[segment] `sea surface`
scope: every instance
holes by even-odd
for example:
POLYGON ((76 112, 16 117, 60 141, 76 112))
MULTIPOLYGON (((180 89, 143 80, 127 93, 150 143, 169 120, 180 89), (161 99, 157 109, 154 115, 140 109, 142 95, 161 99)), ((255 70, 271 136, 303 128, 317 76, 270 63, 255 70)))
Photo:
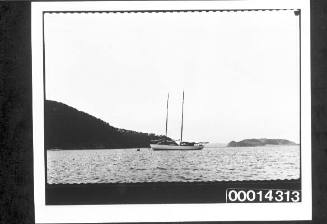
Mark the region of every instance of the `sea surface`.
POLYGON ((246 180, 264 180, 287 179, 296 179, 300 177, 300 146, 266 146, 264 147, 206 148, 196 151, 154 151, 148 148, 134 149, 113 149, 91 150, 69 150, 47 151, 47 183, 52 184, 93 183, 124 183, 147 182, 192 182, 215 181, 246 180))

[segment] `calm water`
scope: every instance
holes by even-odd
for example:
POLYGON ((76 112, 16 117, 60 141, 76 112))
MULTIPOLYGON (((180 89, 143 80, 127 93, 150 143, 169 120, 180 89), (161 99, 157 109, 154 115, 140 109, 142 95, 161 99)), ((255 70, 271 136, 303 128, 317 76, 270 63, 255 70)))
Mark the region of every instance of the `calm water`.
POLYGON ((138 151, 134 149, 87 150, 47 151, 48 183, 105 183, 128 182, 146 182, 175 181, 182 182, 236 180, 261 180, 284 179, 294 179, 299 178, 300 153, 299 146, 275 146, 269 147, 264 147, 221 148, 207 148, 197 151, 155 151, 145 148, 138 151))

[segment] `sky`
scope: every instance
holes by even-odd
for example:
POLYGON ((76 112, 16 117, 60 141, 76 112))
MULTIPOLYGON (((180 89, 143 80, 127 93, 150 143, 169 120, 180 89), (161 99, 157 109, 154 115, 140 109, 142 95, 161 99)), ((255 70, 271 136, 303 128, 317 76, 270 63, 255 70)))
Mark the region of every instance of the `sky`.
POLYGON ((252 12, 231 12, 145 13, 45 14, 45 57, 46 99, 61 102, 101 119, 116 127, 131 130, 159 134, 165 134, 166 104, 167 94, 170 94, 169 109, 168 136, 174 139, 179 139, 181 122, 181 110, 182 92, 185 91, 184 115, 184 131, 183 140, 190 141, 228 142, 234 140, 238 141, 248 138, 283 138, 299 143, 300 98, 299 79, 299 18, 291 11, 252 12))

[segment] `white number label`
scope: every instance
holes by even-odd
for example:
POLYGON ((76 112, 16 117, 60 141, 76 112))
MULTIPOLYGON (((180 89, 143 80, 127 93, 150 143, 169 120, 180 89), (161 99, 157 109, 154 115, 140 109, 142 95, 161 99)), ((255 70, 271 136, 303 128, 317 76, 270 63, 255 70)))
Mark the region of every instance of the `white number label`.
POLYGON ((226 192, 226 202, 233 203, 243 203, 256 202, 254 203, 263 202, 300 202, 301 200, 301 191, 297 190, 291 190, 269 189, 262 189, 264 190, 258 189, 227 189, 226 192))

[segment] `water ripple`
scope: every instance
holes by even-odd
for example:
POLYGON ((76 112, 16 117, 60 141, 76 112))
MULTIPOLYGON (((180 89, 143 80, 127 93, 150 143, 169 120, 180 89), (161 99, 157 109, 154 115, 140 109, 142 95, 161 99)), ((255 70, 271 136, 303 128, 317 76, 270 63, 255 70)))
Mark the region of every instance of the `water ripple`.
POLYGON ((125 183, 148 182, 194 182, 248 180, 265 180, 288 179, 295 179, 299 178, 300 156, 299 146, 277 146, 272 147, 226 148, 205 148, 199 151, 154 151, 144 148, 139 151, 133 149, 95 150, 77 150, 47 151, 47 169, 48 183, 53 184, 66 183, 125 183))

